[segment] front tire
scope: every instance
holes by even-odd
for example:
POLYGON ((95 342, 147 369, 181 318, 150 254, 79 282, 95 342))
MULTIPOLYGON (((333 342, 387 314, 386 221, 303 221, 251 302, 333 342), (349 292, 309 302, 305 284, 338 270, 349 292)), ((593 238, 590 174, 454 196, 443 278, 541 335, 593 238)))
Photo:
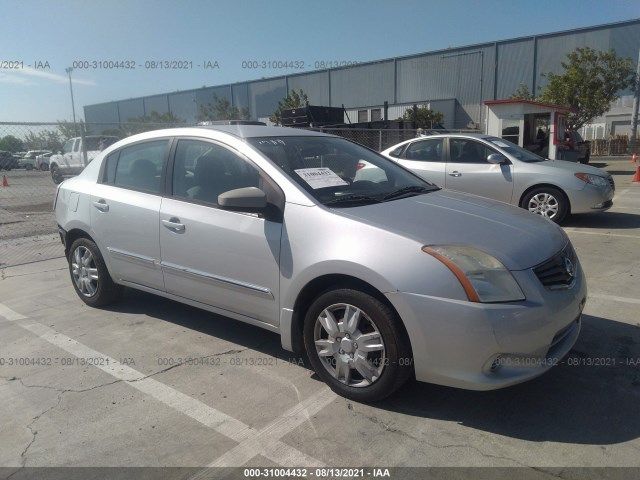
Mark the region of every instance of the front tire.
POLYGON ((52 180, 56 185, 61 183, 64 179, 60 171, 58 166, 54 164, 50 168, 50 169, 52 180))
POLYGON ((537 214, 549 219, 555 223, 560 224, 566 217, 569 212, 569 204, 564 194, 558 189, 551 187, 540 187, 532 190, 522 199, 521 207, 526 209, 533 213, 537 214))
POLYGON ((86 304, 92 307, 102 307, 117 301, 122 293, 123 288, 113 282, 104 262, 103 258, 96 244, 87 238, 80 238, 74 241, 69 251, 68 262, 72 283, 77 294, 86 304))
POLYGON ((317 375, 339 395, 361 402, 374 402, 387 397, 404 384, 413 371, 410 346, 396 314, 384 303, 364 292, 345 288, 325 292, 314 301, 307 312, 304 325, 304 343, 310 361, 317 375))

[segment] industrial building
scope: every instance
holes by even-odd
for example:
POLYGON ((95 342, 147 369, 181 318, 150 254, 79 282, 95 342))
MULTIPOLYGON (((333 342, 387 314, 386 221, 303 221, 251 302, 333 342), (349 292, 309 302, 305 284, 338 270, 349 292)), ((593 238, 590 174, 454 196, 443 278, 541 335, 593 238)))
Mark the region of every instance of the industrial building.
MULTIPOLYGON (((614 49, 619 56, 637 61, 640 44, 640 19, 628 21, 434 51, 347 66, 189 90, 159 94, 92 105, 84 107, 85 120, 97 130, 114 128, 114 124, 122 124, 133 118, 156 112, 171 112, 190 123, 195 123, 201 105, 212 103, 214 94, 221 98, 226 98, 235 106, 248 109, 252 120, 267 121, 281 99, 293 89, 307 92, 310 104, 345 108, 345 123, 397 119, 411 105, 425 103, 444 114, 444 127, 452 129, 477 128, 484 131, 486 123, 483 101, 507 99, 523 83, 533 93, 545 87, 545 72, 561 73, 566 54, 578 47, 588 46, 597 50, 614 49), (389 107, 384 119, 386 101, 389 107)), ((625 134, 629 132, 633 98, 631 91, 621 92, 621 97, 608 113, 583 130, 586 138, 603 138, 612 134, 625 134)))

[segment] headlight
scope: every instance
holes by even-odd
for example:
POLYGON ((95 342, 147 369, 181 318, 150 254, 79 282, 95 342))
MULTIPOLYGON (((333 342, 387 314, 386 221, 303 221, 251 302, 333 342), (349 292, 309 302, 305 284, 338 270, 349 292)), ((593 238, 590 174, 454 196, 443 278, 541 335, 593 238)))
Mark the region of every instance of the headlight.
POLYGON ((585 182, 599 187, 608 187, 609 185, 608 179, 605 177, 584 173, 575 173, 576 177, 585 182))
POLYGON ((464 289, 469 301, 482 303, 516 301, 524 300, 525 296, 510 272, 494 257, 477 249, 463 246, 445 245, 425 246, 421 250, 442 262, 456 277, 464 289))

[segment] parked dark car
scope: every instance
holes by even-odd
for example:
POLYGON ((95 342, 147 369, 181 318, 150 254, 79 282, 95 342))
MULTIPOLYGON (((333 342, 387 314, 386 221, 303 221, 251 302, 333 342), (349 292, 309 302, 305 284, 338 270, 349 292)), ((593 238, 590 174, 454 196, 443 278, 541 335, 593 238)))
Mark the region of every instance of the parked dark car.
POLYGON ((8 171, 14 168, 18 168, 18 158, 14 156, 11 152, 4 151, 0 151, 0 170, 6 170, 8 171))

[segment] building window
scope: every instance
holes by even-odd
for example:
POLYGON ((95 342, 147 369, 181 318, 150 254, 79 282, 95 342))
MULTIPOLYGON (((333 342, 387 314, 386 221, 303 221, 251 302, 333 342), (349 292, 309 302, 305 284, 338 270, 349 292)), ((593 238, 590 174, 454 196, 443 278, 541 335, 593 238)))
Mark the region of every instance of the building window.
POLYGON ((358 123, 368 122, 368 110, 358 110, 358 123))
POLYGON ((504 119, 502 122, 502 133, 501 135, 503 139, 510 141, 515 144, 519 146, 520 122, 517 120, 504 119))
POLYGON ((371 112, 371 121, 377 121, 382 120, 382 112, 380 108, 376 108, 378 109, 372 109, 371 112))

